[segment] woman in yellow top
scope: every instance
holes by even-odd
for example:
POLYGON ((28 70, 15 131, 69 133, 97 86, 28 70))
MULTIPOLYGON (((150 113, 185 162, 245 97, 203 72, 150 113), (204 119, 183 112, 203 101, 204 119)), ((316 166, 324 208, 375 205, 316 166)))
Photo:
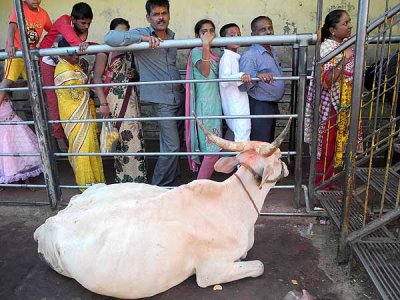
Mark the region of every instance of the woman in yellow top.
MULTIPOLYGON (((60 116, 60 120, 85 120, 95 118, 95 111, 93 101, 90 97, 88 88, 73 88, 69 89, 56 89, 60 116)), ((99 152, 98 129, 96 123, 62 123, 63 127, 69 143, 68 153, 94 153, 99 152)), ((77 184, 81 186, 105 182, 102 161, 100 156, 69 156, 69 160, 71 164, 75 174, 77 184)), ((55 86, 63 86, 85 84, 87 81, 87 76, 82 70, 79 64, 79 59, 78 55, 71 55, 67 56, 61 56, 55 70, 55 86)), ((59 43, 59 47, 69 47, 68 42, 63 39, 59 43)))

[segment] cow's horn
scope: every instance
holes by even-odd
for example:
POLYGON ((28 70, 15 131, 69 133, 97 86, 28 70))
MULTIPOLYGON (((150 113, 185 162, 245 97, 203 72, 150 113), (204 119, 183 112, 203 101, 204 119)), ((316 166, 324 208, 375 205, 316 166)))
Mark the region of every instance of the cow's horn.
POLYGON ((263 155, 264 156, 269 156, 273 154, 280 146, 289 131, 291 122, 292 121, 292 117, 290 117, 286 126, 282 132, 280 134, 271 144, 267 144, 260 147, 259 153, 263 155))
POLYGON ((214 134, 210 133, 204 126, 197 117, 196 112, 192 111, 193 116, 194 116, 197 123, 206 136, 211 142, 225 150, 236 152, 241 152, 245 149, 246 145, 244 142, 237 142, 229 141, 219 137, 214 134))

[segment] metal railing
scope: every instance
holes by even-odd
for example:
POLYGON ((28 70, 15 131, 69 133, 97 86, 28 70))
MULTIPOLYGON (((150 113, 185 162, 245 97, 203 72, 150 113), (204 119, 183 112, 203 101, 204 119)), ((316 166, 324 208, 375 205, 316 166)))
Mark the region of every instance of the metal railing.
MULTIPOLYGON (((85 188, 80 186, 63 185, 59 183, 59 175, 57 169, 56 157, 81 156, 133 156, 139 153, 58 153, 54 151, 49 125, 56 123, 75 123, 94 122, 101 123, 110 119, 72 120, 66 120, 62 121, 48 120, 46 107, 44 99, 43 90, 54 89, 113 86, 171 84, 193 82, 212 82, 231 81, 231 79, 199 80, 177 80, 158 82, 137 82, 121 84, 89 84, 64 87, 54 86, 42 86, 38 64, 40 56, 51 55, 66 55, 76 53, 81 54, 76 47, 29 50, 24 31, 25 23, 20 0, 14 0, 22 43, 22 51, 17 52, 16 57, 24 57, 28 80, 28 88, 12 88, 2 89, 6 91, 29 91, 29 97, 33 115, 33 121, 16 122, 6 121, 0 122, 0 125, 20 125, 25 124, 34 125, 39 143, 40 153, 2 153, 1 156, 36 156, 40 155, 44 166, 44 176, 45 184, 31 185, 7 184, 0 184, 0 187, 18 187, 22 186, 42 188, 46 188, 50 206, 54 207, 59 203, 61 195, 61 188, 85 188)), ((302 184, 302 142, 296 142, 302 140, 303 130, 304 98, 307 77, 307 56, 308 46, 316 41, 316 34, 298 34, 294 35, 259 36, 219 38, 213 40, 212 46, 223 46, 232 44, 249 45, 257 43, 267 43, 273 45, 293 45, 293 76, 278 77, 274 80, 292 80, 291 104, 292 110, 290 114, 278 115, 240 116, 242 118, 273 118, 286 119, 290 117, 298 118, 295 135, 292 133, 292 141, 296 148, 282 153, 286 156, 295 156, 295 184, 287 187, 294 188, 294 202, 296 206, 300 205, 301 194, 303 189, 302 184)), ((192 48, 201 45, 201 39, 192 39, 188 40, 170 40, 160 43, 160 48, 168 48, 172 47, 181 49, 192 48)), ((192 154, 208 155, 212 154, 225 155, 231 155, 235 153, 201 153, 179 152, 171 153, 148 152, 139 154, 143 156, 152 156, 165 155, 184 156, 192 154)), ((113 119, 113 121, 137 121, 144 122, 168 119, 182 120, 193 119, 193 117, 159 118, 154 117, 136 118, 113 119)), ((94 54, 100 52, 109 52, 117 49, 106 45, 96 45, 88 47, 84 54, 94 54)), ((116 48, 120 51, 145 50, 149 48, 148 43, 140 43, 116 48)), ((222 119, 235 118, 239 116, 210 116, 201 118, 218 118, 222 119)), ((3 51, 0 55, 0 59, 7 59, 7 54, 3 51)), ((306 206, 309 211, 308 196, 306 206)))

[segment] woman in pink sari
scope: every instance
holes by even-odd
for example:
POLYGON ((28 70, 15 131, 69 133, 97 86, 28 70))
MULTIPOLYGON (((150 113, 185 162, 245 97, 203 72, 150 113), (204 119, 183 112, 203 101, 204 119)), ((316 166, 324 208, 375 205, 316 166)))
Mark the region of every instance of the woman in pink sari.
MULTIPOLYGON (((139 76, 135 69, 133 54, 130 52, 110 52, 109 54, 105 53, 97 53, 93 76, 94 83, 124 83, 134 81, 139 81, 139 76)), ((105 88, 101 87, 94 88, 100 101, 100 111, 103 117, 120 118, 132 118, 140 116, 140 109, 136 87, 130 86, 113 86, 105 88)), ((144 156, 115 156, 116 182, 130 182, 147 183, 147 171, 144 156)), ((122 122, 114 122, 115 127, 119 130, 120 142, 116 150, 123 153, 136 152, 144 152, 144 143, 141 122, 126 121, 122 122)), ((124 31, 129 30, 129 24, 127 20, 120 18, 115 18, 110 25, 110 30, 120 30, 124 31)))

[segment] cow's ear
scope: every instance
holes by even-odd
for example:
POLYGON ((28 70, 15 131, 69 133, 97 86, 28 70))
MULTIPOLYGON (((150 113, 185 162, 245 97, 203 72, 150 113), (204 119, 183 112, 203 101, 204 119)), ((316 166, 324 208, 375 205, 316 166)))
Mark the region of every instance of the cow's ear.
POLYGON ((261 182, 259 186, 260 190, 263 185, 268 179, 273 172, 273 169, 269 166, 265 166, 263 170, 263 173, 261 182))
POLYGON ((214 166, 215 171, 223 173, 231 173, 236 167, 238 163, 237 157, 235 156, 231 157, 223 157, 218 160, 214 166))

